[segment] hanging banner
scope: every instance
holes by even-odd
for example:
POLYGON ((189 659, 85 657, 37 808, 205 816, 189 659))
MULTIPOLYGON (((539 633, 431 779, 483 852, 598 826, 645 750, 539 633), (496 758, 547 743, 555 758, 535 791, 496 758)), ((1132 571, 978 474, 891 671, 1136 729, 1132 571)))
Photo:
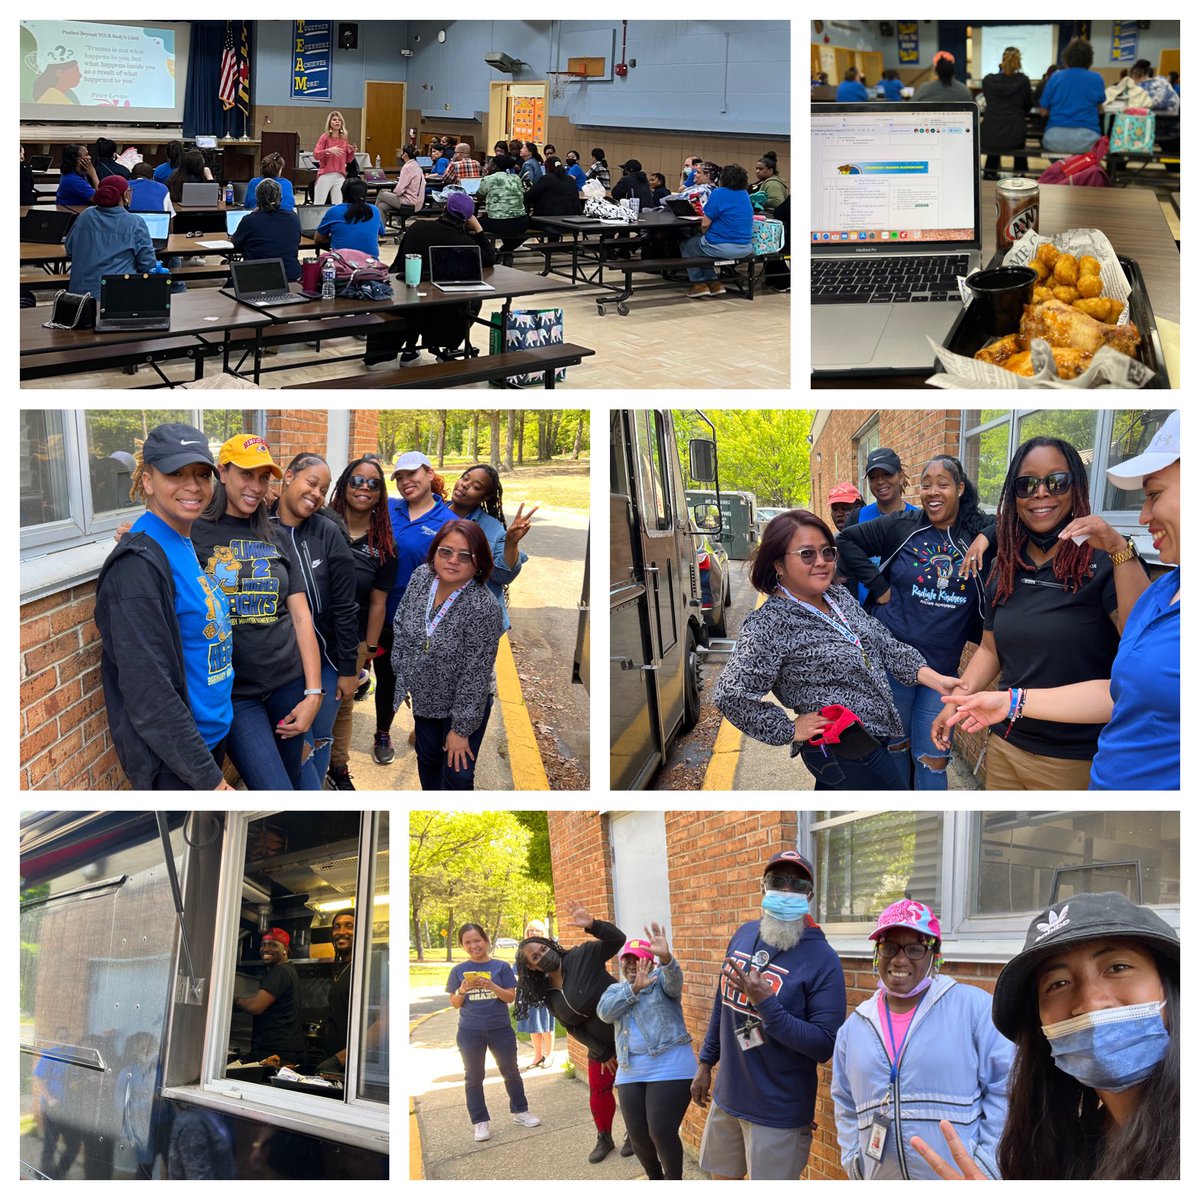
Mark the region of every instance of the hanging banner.
POLYGON ((293 21, 291 89, 290 94, 292 99, 331 101, 331 75, 333 23, 329 21, 293 21))
POLYGON ((897 23, 897 36, 899 63, 904 66, 920 65, 918 22, 914 21, 907 22, 901 21, 897 23))
POLYGON ((1126 63, 1131 64, 1137 60, 1137 20, 1130 21, 1116 21, 1112 23, 1112 33, 1110 45, 1110 63, 1126 63))

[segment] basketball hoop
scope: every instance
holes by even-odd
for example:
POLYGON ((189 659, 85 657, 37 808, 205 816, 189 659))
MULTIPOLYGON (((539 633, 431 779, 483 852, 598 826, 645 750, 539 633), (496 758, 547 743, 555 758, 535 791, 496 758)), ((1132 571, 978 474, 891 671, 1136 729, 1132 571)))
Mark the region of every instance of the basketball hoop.
POLYGON ((566 93, 566 82, 570 80, 587 79, 586 72, 566 70, 564 71, 551 71, 546 73, 553 77, 552 86, 552 94, 555 99, 562 99, 566 93))

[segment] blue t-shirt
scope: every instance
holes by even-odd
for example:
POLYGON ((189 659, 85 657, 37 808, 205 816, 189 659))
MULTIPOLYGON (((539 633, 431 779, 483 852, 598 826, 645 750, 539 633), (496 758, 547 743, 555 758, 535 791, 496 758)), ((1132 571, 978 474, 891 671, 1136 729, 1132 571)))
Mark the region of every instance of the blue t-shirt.
POLYGON ((175 609, 183 647, 188 701, 198 732, 211 750, 226 736, 232 724, 233 648, 232 629, 227 598, 220 588, 215 588, 201 567, 192 541, 180 534, 154 513, 146 511, 132 526, 131 533, 144 532, 162 548, 170 564, 175 590, 175 609))
POLYGON ((1104 79, 1095 71, 1079 67, 1059 69, 1048 81, 1042 93, 1041 106, 1047 109, 1046 129, 1058 127, 1088 129, 1100 133, 1098 106, 1106 100, 1104 79))
POLYGON ((388 498, 388 506, 397 552, 396 580, 387 600, 386 619, 388 626, 392 623, 399 603, 416 568, 425 563, 431 541, 443 524, 454 518, 454 513, 443 500, 435 495, 434 507, 414 520, 409 520, 407 503, 400 499, 388 498))
POLYGON ((1180 603, 1170 604, 1180 586, 1181 572, 1179 568, 1155 581, 1137 600, 1125 625, 1112 669, 1111 692, 1114 703, 1112 717, 1101 733, 1091 772, 1091 790, 1176 790, 1180 788, 1181 753, 1180 730, 1180 603))
POLYGON ((74 172, 60 177, 60 182, 56 191, 55 201, 57 205, 66 206, 72 206, 88 204, 92 202, 94 197, 94 190, 88 180, 80 174, 74 172))
MULTIPOLYGON (((873 502, 860 509, 857 524, 864 524, 879 517, 880 513, 877 501, 873 502)), ((857 582, 857 598, 860 605, 865 605, 869 594, 865 585, 857 582)), ((915 511, 915 506, 905 501, 903 511, 915 511)), ((870 561, 878 566, 880 562, 880 556, 871 556, 870 561)))
POLYGON ((379 237, 385 234, 386 230, 378 208, 374 205, 369 205, 373 218, 349 224, 345 218, 349 206, 343 203, 330 208, 318 226, 317 232, 330 236, 330 247, 335 250, 354 249, 378 258, 379 252, 379 237))
POLYGON ((878 90, 882 91, 884 99, 888 101, 898 101, 902 100, 902 89, 904 85, 900 79, 886 79, 881 81, 878 86, 878 90))
POLYGON ((869 98, 865 85, 859 80, 843 80, 838 87, 836 95, 836 102, 842 103, 847 102, 866 102, 869 98))
MULTIPOLYGON (((293 186, 289 179, 281 177, 274 177, 281 189, 281 210, 294 211, 296 207, 293 186)), ((258 185, 266 176, 257 176, 252 179, 247 186, 243 208, 254 209, 256 205, 256 191, 258 185)))
POLYGON ((577 190, 581 190, 587 179, 586 171, 577 163, 566 168, 566 173, 575 180, 577 190))
MULTIPOLYGON (((473 988, 468 992, 460 1013, 459 1022, 460 1028, 471 1030, 482 1030, 510 1027, 509 1007, 486 988, 473 988)), ((468 975, 484 975, 504 989, 516 988, 516 979, 511 965, 501 960, 490 959, 482 964, 471 961, 455 964, 449 973, 445 989, 447 994, 455 993, 468 975)))
POLYGON ((668 1048, 655 1057, 650 1055, 648 1046, 637 1023, 635 1010, 630 1010, 627 1019, 629 1046, 629 1067, 619 1066, 615 1081, 616 1086, 633 1082, 644 1083, 694 1078, 697 1067, 696 1056, 690 1043, 684 1043, 668 1048))
POLYGON ((710 194, 704 208, 704 216, 712 222, 704 236, 708 243, 747 245, 751 243, 753 228, 753 207, 748 194, 744 189, 736 191, 718 186, 710 194))
POLYGON ((429 173, 440 175, 444 174, 448 166, 450 160, 444 154, 434 162, 429 173))
POLYGON ((175 169, 169 161, 158 165, 153 170, 153 178, 160 183, 166 183, 175 169))
POLYGON ((169 193, 166 185, 153 179, 137 178, 130 181, 131 196, 129 206, 130 211, 139 212, 155 212, 170 211, 165 204, 169 193))

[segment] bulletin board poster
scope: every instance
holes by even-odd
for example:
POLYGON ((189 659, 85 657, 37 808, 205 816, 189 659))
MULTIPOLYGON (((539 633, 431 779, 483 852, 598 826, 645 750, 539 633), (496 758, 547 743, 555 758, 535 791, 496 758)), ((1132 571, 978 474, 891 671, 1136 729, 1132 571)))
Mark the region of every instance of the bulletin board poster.
POLYGON ((1131 64, 1137 60, 1137 21, 1117 21, 1112 23, 1112 34, 1110 48, 1111 56, 1109 62, 1114 63, 1126 63, 1131 64))
POLYGON ((531 141, 539 145, 544 144, 546 123, 545 114, 545 102, 541 97, 517 96, 512 98, 512 108, 513 138, 525 141, 531 141))
POLYGON ((333 23, 329 21, 293 21, 293 65, 290 96, 294 99, 311 100, 328 102, 331 98, 331 74, 333 23))
POLYGON ((901 66, 920 65, 918 22, 910 22, 897 22, 898 57, 901 66))

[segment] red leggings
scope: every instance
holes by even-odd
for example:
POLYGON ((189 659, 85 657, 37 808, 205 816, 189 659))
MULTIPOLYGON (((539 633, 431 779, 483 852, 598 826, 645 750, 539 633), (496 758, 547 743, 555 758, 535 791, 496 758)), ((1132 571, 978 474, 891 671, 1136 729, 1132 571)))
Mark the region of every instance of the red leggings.
POLYGON ((602 1071, 602 1064, 589 1058, 588 1063, 590 1098, 590 1109, 594 1122, 599 1133, 611 1133, 616 1106, 614 1092, 615 1072, 602 1071))

